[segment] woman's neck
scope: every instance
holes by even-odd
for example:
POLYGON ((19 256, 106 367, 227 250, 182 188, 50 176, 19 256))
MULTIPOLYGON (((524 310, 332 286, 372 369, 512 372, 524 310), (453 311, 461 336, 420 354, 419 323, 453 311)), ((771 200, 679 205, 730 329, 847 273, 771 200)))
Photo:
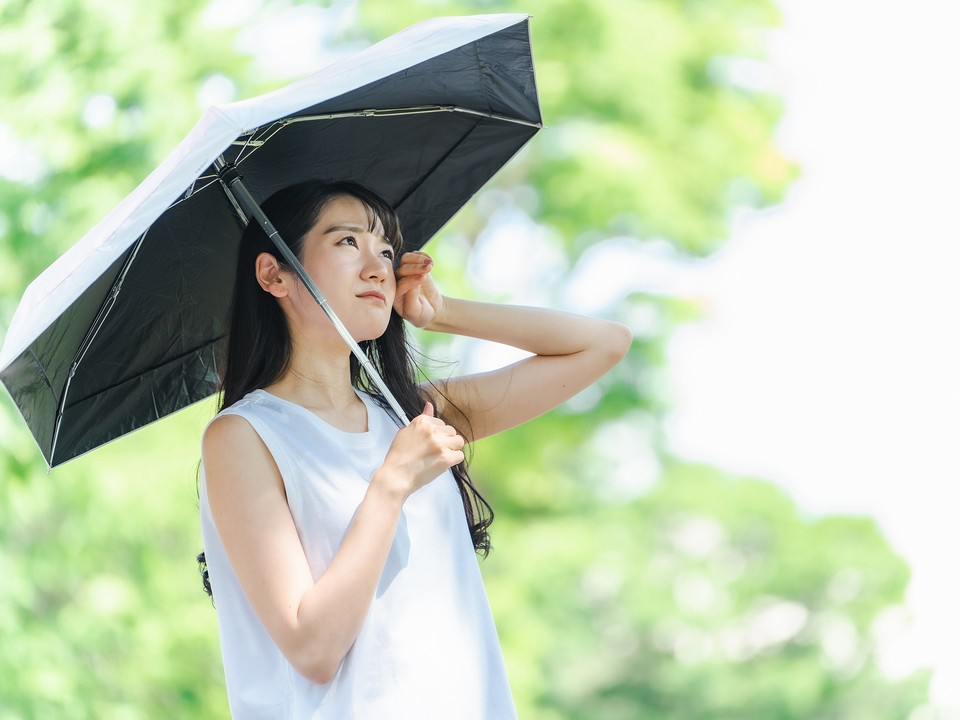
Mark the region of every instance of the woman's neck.
POLYGON ((277 381, 265 389, 272 393, 308 408, 322 415, 328 413, 339 414, 355 410, 360 402, 351 383, 349 352, 313 352, 294 343, 291 360, 286 370, 277 381))

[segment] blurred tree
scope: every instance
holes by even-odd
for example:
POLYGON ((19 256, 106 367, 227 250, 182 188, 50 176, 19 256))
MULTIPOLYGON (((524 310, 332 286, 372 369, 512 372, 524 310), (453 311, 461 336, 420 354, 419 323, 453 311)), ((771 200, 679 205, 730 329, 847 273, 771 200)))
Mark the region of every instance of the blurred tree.
POLYGON ((0 227, 5 245, 17 260, 0 274, 0 289, 7 311, 29 280, 74 242, 144 178, 193 125, 206 103, 205 90, 234 87, 244 94, 250 90, 249 60, 233 49, 233 33, 203 27, 203 5, 179 0, 152 9, 104 1, 50 0, 41 4, 21 0, 4 0, 0 5, 0 97, 6 99, 0 113, 0 131, 8 148, 0 168, 0 227))
POLYGON ((711 468, 669 461, 653 491, 631 502, 594 504, 575 512, 501 516, 494 540, 505 554, 493 553, 484 568, 522 718, 636 719, 801 718, 806 720, 904 718, 926 699, 927 673, 919 673, 897 684, 884 678, 878 666, 877 630, 884 609, 901 603, 909 569, 892 552, 872 521, 861 517, 803 518, 784 494, 764 481, 726 476, 711 468))
MULTIPOLYGON (((894 684, 880 674, 873 626, 887 608, 902 601, 908 573, 870 521, 856 518, 803 519, 784 495, 761 481, 727 478, 716 471, 671 460, 661 445, 659 420, 670 401, 660 380, 667 340, 676 324, 697 316, 696 301, 637 290, 608 307, 608 314, 633 326, 636 340, 629 357, 594 389, 539 420, 478 444, 473 472, 500 512, 492 533, 496 550, 483 566, 523 718, 903 718, 926 699, 926 674, 894 684)), ((796 170, 772 144, 781 105, 764 84, 763 39, 779 16, 768 0, 693 1, 433 2, 412 6, 385 0, 363 0, 361 19, 380 37, 427 16, 476 12, 529 11, 546 128, 429 250, 439 259, 436 273, 445 287, 502 300, 527 300, 576 309, 565 278, 605 249, 634 248, 633 257, 611 254, 599 283, 638 271, 648 248, 661 255, 666 242, 678 257, 708 253, 724 240, 733 211, 777 201, 796 170), (489 285, 463 286, 471 253, 492 258, 492 272, 477 271, 489 285)), ((476 344, 423 335, 429 353, 469 358, 476 344)))
POLYGON ((514 188, 530 182, 537 191, 532 199, 518 201, 535 219, 556 229, 566 245, 579 250, 603 237, 628 234, 641 239, 664 238, 689 251, 702 253, 716 248, 727 236, 729 217, 738 207, 763 205, 779 199, 794 170, 773 144, 772 131, 781 111, 780 102, 762 86, 765 33, 778 22, 779 14, 772 0, 653 0, 630 2, 611 0, 439 0, 414 4, 377 0, 361 2, 361 20, 379 38, 426 17, 484 12, 522 12, 532 14, 531 31, 543 112, 548 131, 540 134, 522 166, 511 170, 514 188))
MULTIPOLYGON (((129 192, 188 130, 207 101, 249 96, 289 79, 266 76, 237 45, 239 20, 264 31, 271 16, 323 6, 344 22, 340 33, 323 27, 326 42, 380 38, 427 16, 520 10, 534 13, 532 32, 547 130, 431 245, 446 290, 507 300, 518 292, 472 286, 468 259, 494 247, 499 227, 520 228, 534 263, 519 249, 501 265, 522 265, 535 300, 563 306, 568 272, 581 266, 586 248, 611 247, 626 237, 639 250, 668 242, 681 253, 704 254, 722 243, 732 211, 776 201, 795 171, 771 142, 780 107, 763 85, 763 33, 778 20, 771 0, 701 0, 474 2, 362 0, 355 23, 351 2, 215 3, 216 11, 184 0, 152 5, 87 0, 0 0, 0 254, 0 327, 5 325, 25 284, 129 192)), ((635 328, 636 342, 627 360, 598 387, 541 420, 480 444, 474 473, 498 508, 494 554, 483 565, 522 715, 531 718, 904 717, 924 693, 922 675, 897 685, 878 675, 871 628, 881 612, 901 600, 907 571, 868 521, 849 518, 804 520, 781 494, 759 481, 738 480, 673 461, 660 450, 658 420, 669 401, 658 378, 670 329, 696 312, 690 302, 637 291, 606 309, 635 328)), ((6 398, 0 412, 0 718, 227 717, 213 613, 200 588, 191 558, 198 546, 195 486, 197 440, 212 407, 197 407, 44 476, 41 460, 6 398)), ((475 348, 454 339, 423 337, 431 354, 471 357, 475 348)), ((629 262, 608 272, 633 273, 629 262)))
MULTIPOLYGON (((485 12, 526 12, 533 15, 530 28, 546 129, 428 249, 436 255, 442 285, 491 299, 541 303, 577 310, 564 279, 604 251, 629 239, 633 252, 625 261, 600 262, 611 283, 624 285, 622 276, 639 272, 647 251, 668 244, 680 256, 705 254, 724 241, 732 213, 778 200, 797 170, 774 146, 773 132, 781 111, 779 100, 763 87, 763 39, 780 18, 772 0, 723 0, 716 2, 657 0, 630 3, 592 0, 436 0, 420 3, 364 0, 360 5, 362 23, 378 38, 427 17, 485 12), (468 252, 495 243, 501 275, 511 265, 522 264, 512 294, 463 285, 468 252), (514 243, 494 239, 496 225, 506 223, 518 240, 514 243)), ((543 468, 576 467, 582 444, 599 425, 628 413, 635 421, 653 425, 670 402, 661 379, 667 337, 677 322, 697 314, 690 301, 660 297, 640 289, 605 309, 607 314, 632 326, 636 339, 630 356, 598 386, 543 423, 526 425, 490 442, 482 455, 508 459, 512 478, 518 473, 540 474, 543 468)), ((500 505, 530 506, 544 502, 544 494, 531 492, 525 483, 499 483, 492 492, 500 505)), ((580 497, 576 488, 561 485, 573 476, 565 472, 550 479, 549 503, 580 497)), ((475 349, 472 343, 452 341, 451 354, 462 357, 475 349)), ((449 339, 424 337, 424 344, 443 353, 449 339)), ((591 494, 589 481, 580 488, 591 494)))
MULTIPOLYGON (((201 423, 186 420, 151 429, 46 476, 42 460, 4 392, 0 415, 0 634, 0 718, 67 718, 226 717, 214 613, 200 591, 193 557, 199 545, 194 481, 201 423)), ((254 91, 249 58, 234 49, 234 31, 206 27, 203 6, 183 0, 157 4, 54 0, 41 3, 1 0, 0 9, 0 195, 0 326, 5 327, 26 284, 130 192, 186 133, 210 98, 254 91)))
POLYGON ((154 425, 69 464, 48 477, 31 462, 25 475, 0 477, 0 569, 0 637, 0 718, 82 718, 227 717, 214 612, 201 589, 195 563, 191 562, 198 546, 195 482, 197 438, 213 410, 209 405, 184 411, 174 422, 154 425))

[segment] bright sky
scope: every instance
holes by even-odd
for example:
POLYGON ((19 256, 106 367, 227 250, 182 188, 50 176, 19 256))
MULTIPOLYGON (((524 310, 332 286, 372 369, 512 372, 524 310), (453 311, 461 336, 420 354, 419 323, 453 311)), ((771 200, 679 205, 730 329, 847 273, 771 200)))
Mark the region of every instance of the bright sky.
POLYGON ((936 665, 932 699, 960 713, 960 585, 957 577, 960 524, 956 519, 960 492, 960 214, 956 210, 960 161, 960 97, 955 89, 960 59, 960 5, 953 0, 843 0, 836 3, 782 0, 786 27, 772 39, 773 81, 788 103, 780 145, 804 167, 804 174, 781 208, 742 219, 723 253, 702 266, 676 268, 670 281, 682 292, 703 296, 708 309, 705 320, 680 332, 670 348, 671 377, 678 408, 668 423, 669 437, 677 454, 776 480, 809 512, 870 513, 914 570, 906 619, 902 618, 887 656, 887 670, 895 675, 920 662, 936 665))

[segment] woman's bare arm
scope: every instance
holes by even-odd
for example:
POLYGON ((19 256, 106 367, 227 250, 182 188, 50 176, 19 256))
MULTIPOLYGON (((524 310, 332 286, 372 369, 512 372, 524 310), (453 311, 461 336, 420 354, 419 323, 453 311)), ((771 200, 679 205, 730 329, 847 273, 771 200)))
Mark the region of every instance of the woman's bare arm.
POLYGON ((327 570, 316 581, 312 576, 286 500, 280 473, 269 451, 251 425, 240 417, 227 415, 212 422, 203 439, 203 459, 208 499, 215 524, 231 565, 253 609, 278 647, 297 670, 312 681, 324 684, 332 679, 360 630, 392 544, 403 503, 410 494, 462 459, 463 439, 433 416, 429 404, 424 413, 398 434, 384 462, 376 472, 341 545, 327 570))
MULTIPOLYGON (((398 285, 395 307, 401 315, 417 326, 428 330, 468 336, 505 344, 530 352, 532 356, 503 368, 486 373, 456 377, 436 384, 441 392, 466 418, 472 440, 483 438, 527 421, 557 406, 594 382, 614 366, 625 354, 633 341, 629 328, 619 323, 545 309, 475 302, 445 297, 437 289, 429 275, 433 263, 425 253, 406 253, 397 270, 398 285)), ((433 393, 441 413, 447 414, 445 398, 433 393)))
POLYGON ((429 326, 429 330, 469 336, 509 345, 531 353, 529 357, 502 368, 488 372, 452 378, 439 384, 444 395, 467 416, 472 440, 480 439, 528 421, 558 406, 594 382, 620 361, 629 348, 633 337, 627 327, 615 322, 544 309, 474 302, 450 298, 445 298, 443 315, 429 326))

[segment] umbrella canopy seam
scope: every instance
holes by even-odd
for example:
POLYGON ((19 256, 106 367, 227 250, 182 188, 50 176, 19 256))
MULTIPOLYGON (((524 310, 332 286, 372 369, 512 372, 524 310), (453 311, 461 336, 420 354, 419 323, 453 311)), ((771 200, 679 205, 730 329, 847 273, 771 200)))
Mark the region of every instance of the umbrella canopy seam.
POLYGON ((29 353, 34 362, 34 366, 37 368, 40 377, 47 386, 54 398, 57 399, 57 394, 52 382, 42 364, 42 361, 32 348, 29 348, 29 353))
POLYGON ((485 99, 488 111, 492 112, 493 105, 487 90, 488 76, 485 70, 485 68, 480 58, 480 53, 478 43, 474 42, 472 46, 473 51, 478 73, 485 81, 479 83, 480 89, 485 99))

